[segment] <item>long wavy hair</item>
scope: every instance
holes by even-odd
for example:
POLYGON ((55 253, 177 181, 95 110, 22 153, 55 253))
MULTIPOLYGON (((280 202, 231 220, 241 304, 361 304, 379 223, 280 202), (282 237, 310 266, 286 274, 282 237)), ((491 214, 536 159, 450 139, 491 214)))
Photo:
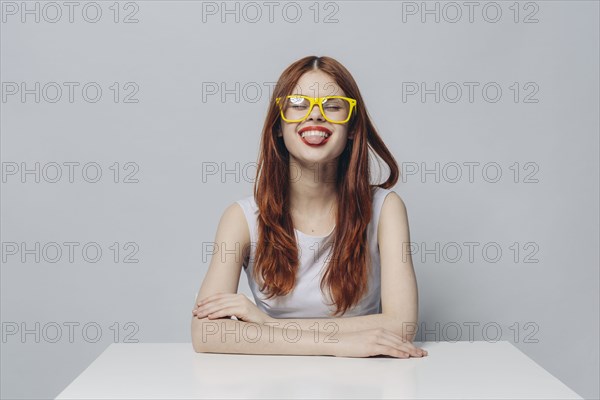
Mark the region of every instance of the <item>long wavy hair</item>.
POLYGON ((282 72, 273 92, 262 133, 253 192, 259 210, 258 223, 258 239, 254 263, 253 276, 256 282, 261 282, 259 290, 269 298, 286 295, 294 289, 299 261, 299 253, 289 207, 289 186, 290 174, 289 153, 281 137, 276 136, 281 128, 280 110, 274 99, 291 94, 302 75, 310 70, 319 70, 331 76, 348 97, 356 99, 357 105, 348 123, 348 134, 354 131, 354 139, 350 140, 338 160, 336 179, 337 204, 344 207, 337 207, 336 226, 333 233, 334 239, 326 271, 320 282, 321 292, 326 285, 337 309, 333 316, 343 314, 359 302, 366 293, 370 259, 367 237, 367 229, 372 217, 372 197, 375 187, 392 188, 398 180, 399 170, 397 163, 377 132, 368 115, 366 106, 355 81, 347 69, 335 59, 328 57, 307 56, 293 63, 282 72), (369 148, 387 163, 390 173, 388 179, 381 184, 370 185, 369 148))

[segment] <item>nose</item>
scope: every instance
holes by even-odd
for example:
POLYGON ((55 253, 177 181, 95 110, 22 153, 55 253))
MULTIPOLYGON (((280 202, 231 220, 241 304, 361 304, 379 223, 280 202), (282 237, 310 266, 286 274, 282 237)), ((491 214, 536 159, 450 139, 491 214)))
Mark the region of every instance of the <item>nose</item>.
POLYGON ((314 104, 307 118, 308 119, 314 120, 315 119, 324 120, 323 116, 321 112, 318 104, 314 104))

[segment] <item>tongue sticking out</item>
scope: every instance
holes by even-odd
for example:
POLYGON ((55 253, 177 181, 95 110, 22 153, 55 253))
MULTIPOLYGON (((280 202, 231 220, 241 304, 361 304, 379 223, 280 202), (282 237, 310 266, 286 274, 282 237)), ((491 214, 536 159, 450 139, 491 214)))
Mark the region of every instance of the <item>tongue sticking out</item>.
POLYGON ((325 139, 326 138, 321 136, 315 135, 317 136, 308 136, 304 137, 304 140, 309 143, 312 144, 318 144, 322 143, 325 139))

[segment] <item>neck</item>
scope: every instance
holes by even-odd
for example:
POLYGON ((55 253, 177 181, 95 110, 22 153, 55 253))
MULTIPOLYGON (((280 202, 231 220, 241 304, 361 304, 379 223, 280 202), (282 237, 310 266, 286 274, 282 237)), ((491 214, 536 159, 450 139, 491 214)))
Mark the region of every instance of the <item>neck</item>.
POLYGON ((290 162, 290 210, 297 215, 308 217, 324 217, 330 214, 335 208, 337 197, 335 180, 337 163, 332 163, 319 165, 318 163, 308 166, 290 162))

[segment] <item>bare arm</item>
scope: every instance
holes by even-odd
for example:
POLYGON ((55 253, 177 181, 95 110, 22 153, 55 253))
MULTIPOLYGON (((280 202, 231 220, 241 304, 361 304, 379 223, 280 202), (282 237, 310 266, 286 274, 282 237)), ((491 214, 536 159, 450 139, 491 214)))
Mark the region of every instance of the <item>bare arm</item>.
POLYGON ((410 236, 407 212, 404 202, 399 195, 392 191, 385 198, 380 217, 378 228, 378 240, 381 264, 381 290, 382 312, 397 322, 403 329, 399 335, 412 343, 417 332, 418 310, 418 288, 411 255, 407 250, 410 243, 410 236))
POLYGON ((339 341, 336 339, 317 331, 308 331, 300 330, 293 326, 277 327, 277 323, 273 324, 269 322, 262 324, 252 323, 226 318, 211 320, 194 318, 198 321, 192 322, 192 334, 194 338, 193 344, 195 352, 254 354, 283 355, 334 355, 339 341))
POLYGON ((383 328, 394 333, 399 336, 404 337, 411 336, 411 334, 416 328, 415 324, 409 321, 403 322, 397 319, 381 313, 375 314, 351 317, 333 318, 319 318, 315 319, 303 318, 296 319, 272 318, 269 320, 277 327, 285 327, 296 326, 303 330, 308 331, 318 330, 325 333, 338 333, 355 332, 378 328, 383 328))
POLYGON ((329 331, 334 328, 342 333, 359 331, 376 328, 384 328, 409 341, 413 341, 417 331, 418 297, 416 279, 410 254, 406 252, 410 239, 407 212, 403 201, 395 192, 391 192, 386 197, 383 204, 378 226, 378 240, 381 263, 381 289, 382 313, 353 317, 326 319, 271 319, 281 325, 293 323, 297 324, 304 330, 327 327, 324 331, 329 331))
MULTIPOLYGON (((299 330, 294 325, 280 326, 266 323, 262 325, 228 318, 212 319, 192 316, 191 331, 193 348, 197 352, 258 354, 315 355, 334 355, 336 343, 322 334, 316 336, 316 332, 299 330)), ((249 231, 242 208, 235 202, 225 210, 217 228, 215 243, 215 251, 211 258, 210 265, 202 284, 195 303, 217 292, 236 294, 243 261, 249 249, 250 239, 249 231)))
MULTIPOLYGON (((379 231, 382 266, 382 314, 330 319, 272 319, 261 325, 229 318, 212 319, 192 317, 192 341, 195 352, 254 354, 364 356, 385 354, 397 357, 419 356, 417 349, 399 341, 400 337, 410 341, 414 336, 406 326, 415 326, 417 309, 416 283, 410 257, 401 261, 399 245, 409 241, 404 208, 399 196, 392 201, 391 211, 386 212, 393 222, 380 224, 379 231), (336 325, 327 325, 328 321, 336 325)), ((197 297, 196 302, 216 293, 236 293, 244 257, 250 243, 249 232, 242 209, 236 203, 225 211, 220 221, 216 236, 217 250, 211 260, 210 266, 197 297), (230 249, 235 249, 233 256, 230 249), (221 249, 226 250, 224 255, 221 249)))

